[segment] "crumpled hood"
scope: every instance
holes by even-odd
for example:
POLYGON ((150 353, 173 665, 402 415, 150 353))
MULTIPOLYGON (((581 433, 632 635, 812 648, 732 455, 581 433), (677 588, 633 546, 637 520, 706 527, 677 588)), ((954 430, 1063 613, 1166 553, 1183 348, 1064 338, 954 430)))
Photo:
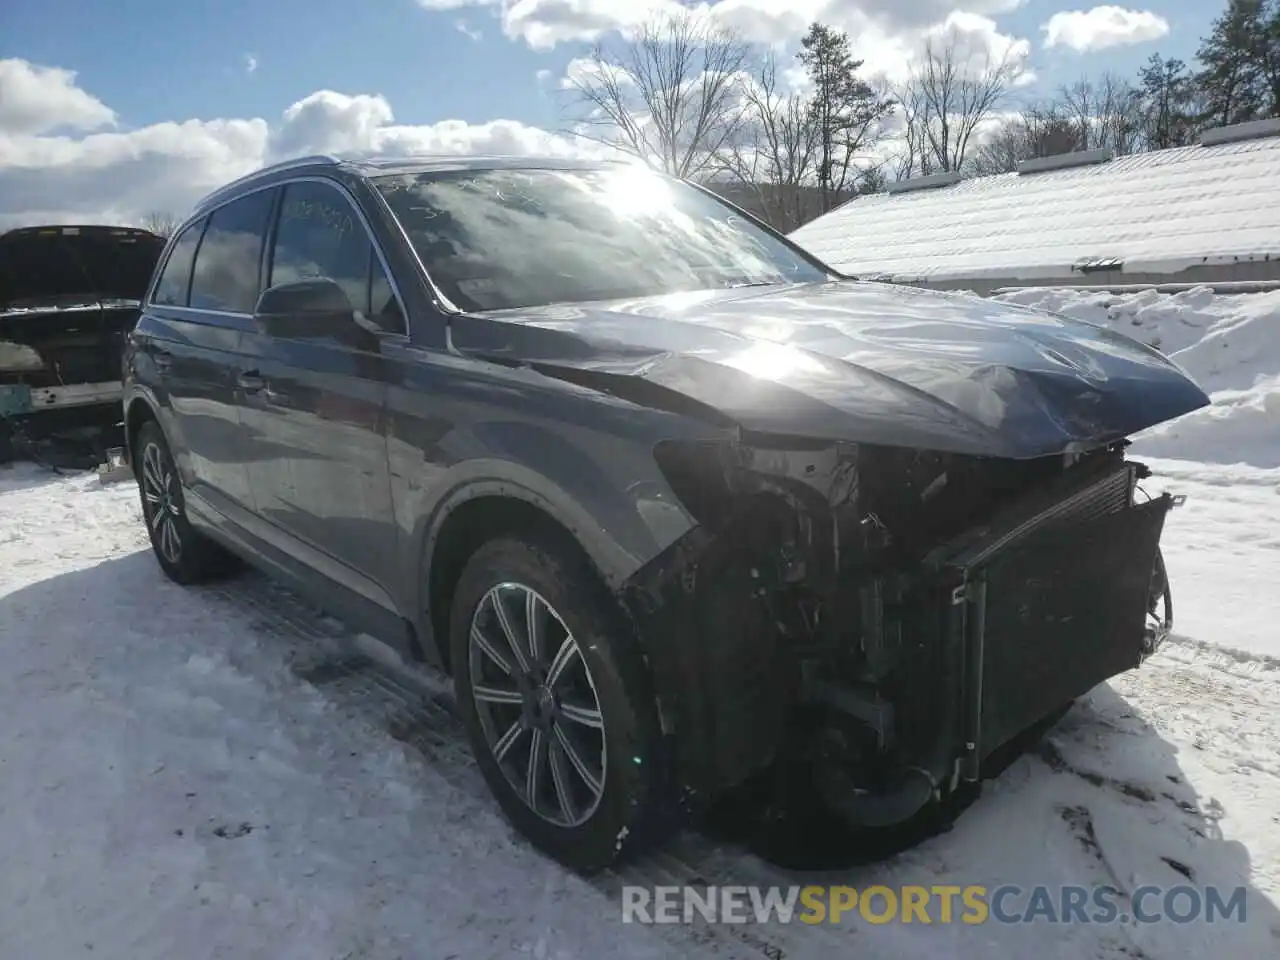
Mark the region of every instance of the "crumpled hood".
POLYGON ((592 383, 626 398, 653 397, 652 386, 678 394, 753 431, 938 450, 973 455, 1024 458, 1083 449, 1114 441, 1208 404, 1210 399, 1182 370, 1154 349, 1101 327, 1055 314, 971 296, 861 281, 834 281, 495 312, 453 318, 451 336, 456 350, 494 359, 530 363, 549 374, 592 383))
POLYGON ((16 308, 41 308, 119 300, 138 301, 143 297, 165 242, 163 238, 147 230, 99 225, 54 225, 19 229, 0 234, 0 312, 16 308))

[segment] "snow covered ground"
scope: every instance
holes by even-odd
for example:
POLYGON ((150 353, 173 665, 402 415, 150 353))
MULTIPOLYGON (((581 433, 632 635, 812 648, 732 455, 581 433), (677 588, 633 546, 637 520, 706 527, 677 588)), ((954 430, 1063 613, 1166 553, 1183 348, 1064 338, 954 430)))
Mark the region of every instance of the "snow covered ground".
POLYGON ((1057 307, 1154 335, 1214 392, 1215 406, 1138 444, 1159 472, 1147 486, 1189 495, 1170 518, 1165 544, 1175 591, 1176 636, 1148 665, 1098 688, 1060 723, 1039 755, 1020 759, 947 833, 886 861, 811 875, 782 870, 739 848, 690 834, 646 862, 586 882, 533 853, 502 821, 460 739, 437 678, 371 665, 343 628, 252 573, 211 588, 182 589, 164 580, 146 546, 134 487, 101 485, 91 476, 53 477, 30 465, 0 469, 0 841, 0 960, 39 958, 365 960, 531 957, 537 960, 880 957, 905 958, 1273 958, 1280 954, 1280 593, 1280 443, 1274 384, 1280 372, 1280 298, 1103 298, 1050 291, 1057 307), (1144 884, 1247 887, 1247 919, 1213 924, 868 924, 854 913, 840 926, 649 927, 621 924, 621 884, 672 884, 697 880, 721 884, 1113 885, 1130 893, 1144 884))

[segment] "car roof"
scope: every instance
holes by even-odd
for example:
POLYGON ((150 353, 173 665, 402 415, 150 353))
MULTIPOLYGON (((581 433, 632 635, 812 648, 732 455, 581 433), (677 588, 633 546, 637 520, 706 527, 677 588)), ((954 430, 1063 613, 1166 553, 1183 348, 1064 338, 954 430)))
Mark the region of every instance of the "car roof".
POLYGON ((287 174, 299 175, 308 173, 345 172, 363 178, 456 170, 523 169, 606 169, 637 161, 604 159, 600 160, 534 155, 489 155, 421 154, 407 156, 352 159, 326 155, 300 157, 258 169, 217 189, 199 201, 192 212, 194 216, 242 192, 287 174))

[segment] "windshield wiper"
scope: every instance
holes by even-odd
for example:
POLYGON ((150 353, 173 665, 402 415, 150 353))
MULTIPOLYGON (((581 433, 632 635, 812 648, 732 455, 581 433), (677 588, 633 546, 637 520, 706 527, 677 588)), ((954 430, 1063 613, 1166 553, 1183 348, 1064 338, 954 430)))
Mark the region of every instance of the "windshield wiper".
POLYGON ((786 284, 788 281, 782 280, 776 280, 772 281, 762 280, 760 281, 744 281, 732 283, 726 283, 725 288, 732 289, 750 287, 770 286, 786 284))

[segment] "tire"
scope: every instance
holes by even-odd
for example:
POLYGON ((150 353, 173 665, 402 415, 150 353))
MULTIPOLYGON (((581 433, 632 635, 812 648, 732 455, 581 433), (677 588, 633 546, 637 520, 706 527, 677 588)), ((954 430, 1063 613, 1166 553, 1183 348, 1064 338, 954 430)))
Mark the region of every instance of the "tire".
POLYGON ((166 575, 179 584, 188 585, 214 580, 234 570, 238 564, 233 556, 193 528, 187 518, 181 480, 163 433, 156 421, 148 421, 140 429, 134 451, 135 470, 144 520, 156 559, 166 575))
POLYGON ((642 658, 618 606, 582 557, 548 539, 514 536, 488 541, 468 561, 454 592, 449 629, 455 694, 470 743, 484 777, 509 822, 538 849, 564 865, 584 873, 594 872, 657 844, 675 824, 667 751, 660 733, 655 700, 642 658), (514 650, 498 617, 495 602, 503 603, 508 627, 519 640, 527 639, 527 602, 537 611, 541 641, 537 666, 527 645, 514 650), (529 756, 536 743, 541 745, 533 805, 525 799, 529 756), (588 724, 598 718, 599 729, 588 724))

